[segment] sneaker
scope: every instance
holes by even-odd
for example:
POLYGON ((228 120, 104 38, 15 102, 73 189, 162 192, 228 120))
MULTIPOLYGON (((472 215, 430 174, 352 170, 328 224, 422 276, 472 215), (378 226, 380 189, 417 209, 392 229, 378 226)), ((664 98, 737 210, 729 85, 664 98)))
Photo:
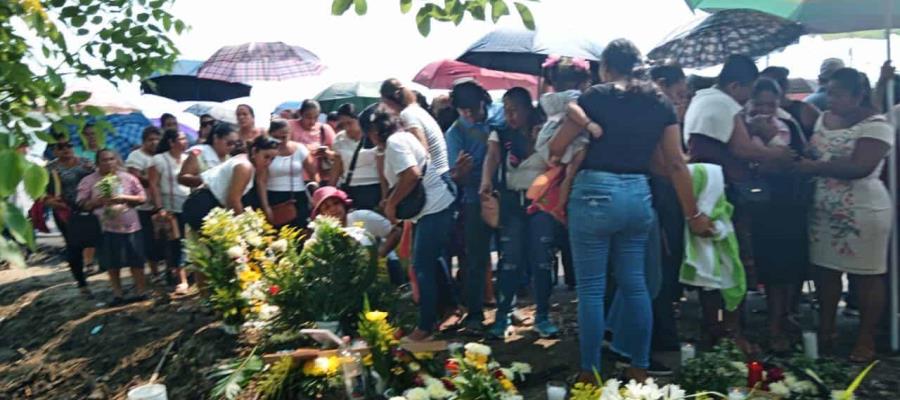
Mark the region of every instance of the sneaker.
POLYGON ((543 320, 538 322, 534 325, 534 329, 538 334, 542 338, 548 338, 555 337, 559 334, 559 330, 553 323, 548 320, 543 320))
POLYGON ((666 377, 671 376, 675 373, 672 369, 661 363, 651 358, 650 365, 647 370, 647 374, 654 377, 666 377))

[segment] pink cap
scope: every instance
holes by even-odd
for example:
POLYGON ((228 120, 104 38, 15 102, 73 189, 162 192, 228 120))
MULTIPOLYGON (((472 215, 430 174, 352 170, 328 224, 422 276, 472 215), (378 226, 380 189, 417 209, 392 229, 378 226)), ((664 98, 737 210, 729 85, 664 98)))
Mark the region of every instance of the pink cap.
POLYGON ((313 195, 312 200, 313 206, 311 218, 315 218, 317 215, 321 204, 326 200, 330 198, 339 198, 347 207, 351 207, 352 201, 344 191, 332 186, 325 186, 316 190, 313 195))

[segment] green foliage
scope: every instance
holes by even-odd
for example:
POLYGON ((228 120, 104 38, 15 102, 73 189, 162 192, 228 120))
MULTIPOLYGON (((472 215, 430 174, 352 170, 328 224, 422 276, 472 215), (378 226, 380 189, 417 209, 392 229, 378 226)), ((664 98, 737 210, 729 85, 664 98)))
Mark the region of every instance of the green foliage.
POLYGON ((294 369, 294 362, 292 357, 283 357, 272 365, 263 375, 259 382, 257 387, 262 399, 267 400, 284 400, 293 398, 297 390, 297 381, 296 377, 297 373, 294 369))
MULTIPOLYGON (((47 175, 14 151, 29 135, 41 131, 44 124, 49 123, 55 132, 68 132, 68 126, 82 126, 85 115, 102 116, 103 110, 81 105, 90 95, 84 92, 74 92, 67 95, 64 77, 97 77, 109 80, 116 79, 127 81, 144 78, 157 71, 169 69, 179 54, 168 34, 181 33, 187 26, 167 12, 174 0, 131 1, 127 0, 88 1, 83 0, 0 0, 0 171, 0 199, 9 196, 24 178, 27 195, 36 198, 42 196, 47 175), (34 111, 39 111, 44 122, 35 116, 34 111)), ((4 210, 3 227, 15 230, 13 237, 21 244, 32 245, 29 223, 24 230, 9 223, 19 224, 22 211, 4 210)), ((17 251, 1 251, 0 260, 21 259, 17 251)), ((5 250, 16 247, 0 236, 0 248, 5 250)), ((100 135, 109 130, 108 124, 99 123, 97 127, 100 135)), ((41 139, 51 139, 45 134, 40 134, 41 139)))
POLYGON ((236 399, 253 377, 264 369, 264 364, 262 358, 255 355, 256 347, 251 352, 249 356, 243 359, 232 360, 221 365, 208 377, 217 382, 209 396, 213 399, 223 399, 232 400, 236 399))
MULTIPOLYGON (((525 27, 532 30, 536 28, 533 15, 528 6, 522 1, 492 0, 444 0, 442 5, 434 1, 421 1, 415 17, 415 22, 418 30, 422 36, 428 36, 431 29, 431 21, 448 22, 458 26, 467 14, 476 20, 486 21, 486 10, 490 7, 491 19, 495 24, 503 17, 510 14, 510 2, 514 5, 525 27)), ((365 15, 367 11, 367 0, 332 0, 332 15, 344 15, 353 5, 356 15, 365 15)), ((400 10, 404 15, 413 9, 413 0, 400 0, 400 10)), ((539 0, 527 0, 534 2, 539 0)))
POLYGON ((687 362, 680 372, 680 382, 683 389, 690 393, 706 392, 710 391, 722 393, 728 393, 729 388, 746 386, 747 381, 747 374, 746 367, 742 361, 745 357, 733 342, 725 341, 710 351, 703 353, 687 362))

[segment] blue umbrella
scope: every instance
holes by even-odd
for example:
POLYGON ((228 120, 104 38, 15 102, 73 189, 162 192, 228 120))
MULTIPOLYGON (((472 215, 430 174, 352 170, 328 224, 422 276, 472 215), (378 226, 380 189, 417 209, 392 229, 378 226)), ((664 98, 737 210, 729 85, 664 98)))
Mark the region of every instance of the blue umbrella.
POLYGON ((278 105, 273 112, 273 114, 278 114, 282 111, 287 110, 291 110, 295 111, 300 109, 302 102, 298 101, 287 101, 278 105))
MULTIPOLYGON (((128 114, 113 114, 103 117, 113 128, 115 132, 107 132, 105 136, 104 147, 112 149, 117 152, 120 156, 125 157, 134 149, 140 146, 142 142, 142 133, 144 128, 152 124, 142 113, 136 112, 128 114)), ((77 148, 83 148, 82 139, 77 126, 69 126, 70 142, 77 148)), ((94 123, 98 120, 94 117, 87 117, 86 123, 94 123)))
POLYGON ((552 34, 521 29, 501 29, 489 33, 470 46, 457 60, 463 62, 489 69, 501 71, 523 73, 540 76, 542 71, 541 65, 548 55, 556 55, 582 58, 591 61, 595 64, 599 61, 604 46, 597 42, 579 36, 556 33, 552 34))
POLYGON ((249 96, 251 89, 249 85, 213 79, 197 78, 199 69, 203 62, 191 60, 182 60, 176 62, 171 72, 167 74, 157 73, 152 74, 149 78, 141 83, 141 92, 147 94, 153 94, 179 101, 215 101, 219 102, 241 97, 249 96))

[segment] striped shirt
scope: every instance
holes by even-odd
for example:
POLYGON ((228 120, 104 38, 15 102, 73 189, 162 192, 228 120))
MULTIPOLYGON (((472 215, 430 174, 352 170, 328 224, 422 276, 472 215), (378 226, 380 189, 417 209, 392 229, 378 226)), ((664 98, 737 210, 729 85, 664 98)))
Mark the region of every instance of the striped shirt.
POLYGON ((425 135, 428 145, 428 151, 430 159, 429 168, 439 175, 443 174, 449 171, 449 166, 447 152, 447 148, 443 133, 434 118, 425 110, 416 104, 411 104, 404 109, 400 114, 400 118, 408 129, 416 128, 422 131, 425 135))

